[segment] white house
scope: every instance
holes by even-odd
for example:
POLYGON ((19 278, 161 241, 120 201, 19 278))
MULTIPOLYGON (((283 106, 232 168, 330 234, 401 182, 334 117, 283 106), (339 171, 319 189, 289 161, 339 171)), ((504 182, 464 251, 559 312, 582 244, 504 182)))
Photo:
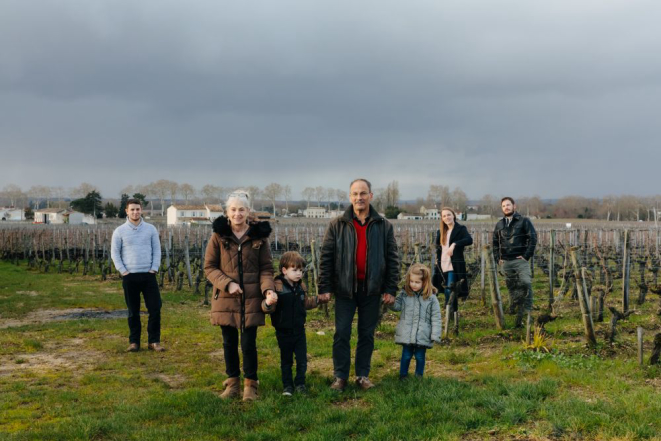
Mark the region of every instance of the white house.
POLYGON ((306 218, 325 218, 327 217, 327 213, 326 208, 322 207, 310 207, 304 210, 303 209, 303 213, 306 218))
POLYGON ((0 221, 19 221, 24 219, 24 213, 22 209, 13 207, 0 207, 0 221))
POLYGON ((211 223, 218 217, 222 215, 224 211, 220 205, 171 205, 167 210, 167 225, 178 225, 185 222, 191 223, 211 223))
POLYGON ((397 219, 402 220, 421 220, 423 219, 423 215, 419 213, 414 214, 402 212, 398 214, 397 219))
POLYGON ((325 217, 331 219, 342 216, 344 214, 344 210, 331 210, 327 212, 325 217))
POLYGON ((39 209, 34 212, 34 223, 55 224, 62 224, 79 225, 83 223, 85 214, 68 209, 50 208, 39 209))
POLYGON ((439 220, 441 217, 438 209, 436 208, 426 208, 423 206, 420 207, 420 212, 424 217, 426 219, 439 220))

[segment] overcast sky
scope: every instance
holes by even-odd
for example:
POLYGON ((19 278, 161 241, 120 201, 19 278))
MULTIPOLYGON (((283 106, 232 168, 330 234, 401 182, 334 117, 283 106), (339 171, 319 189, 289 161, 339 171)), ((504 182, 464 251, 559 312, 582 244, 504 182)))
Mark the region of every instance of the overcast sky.
POLYGON ((123 186, 167 179, 199 187, 209 183, 221 186, 290 184, 297 199, 304 186, 346 188, 353 177, 367 177, 377 188, 397 179, 403 199, 425 196, 430 183, 461 187, 473 200, 487 194, 553 198, 573 194, 596 197, 612 194, 658 195, 661 167, 661 1, 562 0, 294 1, 38 0, 3 0, 0 6, 0 189, 8 184, 75 187, 84 181, 97 185, 105 197, 117 197, 123 186))

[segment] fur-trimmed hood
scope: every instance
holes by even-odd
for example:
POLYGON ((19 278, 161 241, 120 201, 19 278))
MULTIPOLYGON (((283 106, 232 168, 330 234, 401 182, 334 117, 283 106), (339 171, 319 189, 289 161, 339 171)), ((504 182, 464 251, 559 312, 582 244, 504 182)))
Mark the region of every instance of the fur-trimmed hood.
MULTIPOLYGON (((272 231, 272 229, 269 222, 265 221, 258 221, 249 219, 249 228, 246 235, 254 239, 265 239, 269 237, 272 231)), ((223 215, 214 220, 212 227, 213 231, 223 237, 231 237, 233 234, 229 220, 226 216, 223 215)))

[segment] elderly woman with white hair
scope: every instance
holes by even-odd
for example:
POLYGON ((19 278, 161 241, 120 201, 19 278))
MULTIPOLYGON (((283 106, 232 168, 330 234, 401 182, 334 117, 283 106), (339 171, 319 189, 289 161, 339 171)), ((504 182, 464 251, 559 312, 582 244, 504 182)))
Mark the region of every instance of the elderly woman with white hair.
POLYGON ((277 297, 274 291, 273 266, 268 238, 271 232, 270 223, 256 221, 250 214, 249 194, 244 191, 236 191, 229 195, 226 205, 226 215, 218 218, 213 222, 213 232, 207 247, 205 257, 205 275, 213 285, 213 293, 211 305, 211 324, 221 327, 222 332, 225 364, 228 379, 222 384, 226 387, 220 397, 226 399, 240 396, 240 385, 239 334, 243 361, 244 383, 243 401, 257 400, 258 389, 256 336, 258 327, 265 325, 265 316, 261 308, 261 302, 267 295, 274 303, 277 297))

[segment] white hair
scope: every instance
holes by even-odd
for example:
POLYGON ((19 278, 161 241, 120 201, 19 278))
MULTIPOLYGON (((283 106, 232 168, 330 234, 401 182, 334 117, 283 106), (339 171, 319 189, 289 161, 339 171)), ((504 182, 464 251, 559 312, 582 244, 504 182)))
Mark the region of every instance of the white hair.
POLYGON ((236 190, 230 193, 226 202, 226 210, 232 205, 240 205, 246 208, 250 209, 250 195, 247 191, 239 189, 241 190, 236 190))

